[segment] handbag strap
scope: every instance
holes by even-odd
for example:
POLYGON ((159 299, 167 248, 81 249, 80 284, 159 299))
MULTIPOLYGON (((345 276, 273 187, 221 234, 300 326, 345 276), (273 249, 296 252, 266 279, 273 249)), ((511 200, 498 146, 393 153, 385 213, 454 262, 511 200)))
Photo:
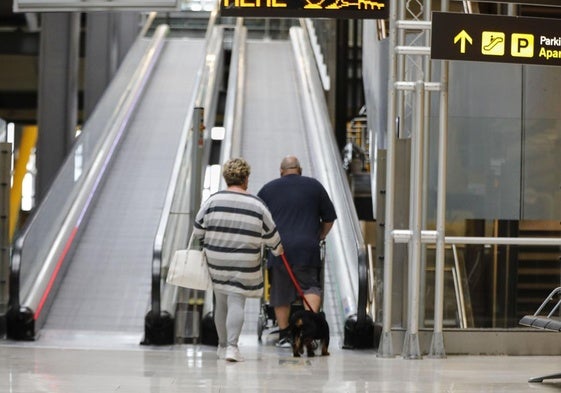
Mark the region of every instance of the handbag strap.
POLYGON ((187 251, 188 250, 192 249, 193 244, 195 239, 194 232, 192 229, 189 240, 187 247, 187 251))

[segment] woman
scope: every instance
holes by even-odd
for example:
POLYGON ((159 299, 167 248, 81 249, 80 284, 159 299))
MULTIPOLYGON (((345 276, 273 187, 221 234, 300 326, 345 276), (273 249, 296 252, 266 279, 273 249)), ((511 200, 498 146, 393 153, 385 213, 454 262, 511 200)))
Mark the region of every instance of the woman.
POLYGON ((200 240, 206 255, 215 295, 215 303, 214 318, 218 335, 219 346, 217 351, 218 357, 235 362, 244 361, 238 349, 238 342, 244 321, 244 312, 246 297, 262 297, 263 289, 263 279, 261 263, 261 254, 262 246, 271 248, 274 255, 280 255, 283 251, 280 238, 270 212, 261 200, 247 192, 250 167, 243 158, 233 158, 223 165, 223 175, 228 188, 211 195, 203 204, 195 219, 193 235, 200 240))

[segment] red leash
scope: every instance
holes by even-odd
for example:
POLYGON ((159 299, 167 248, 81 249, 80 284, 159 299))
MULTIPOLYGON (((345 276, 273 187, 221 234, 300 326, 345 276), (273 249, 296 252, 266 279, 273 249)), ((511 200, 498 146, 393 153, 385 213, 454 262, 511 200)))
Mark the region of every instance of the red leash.
POLYGON ((310 311, 315 312, 314 310, 306 299, 302 290, 294 275, 292 270, 286 258, 284 253, 280 255, 288 272, 291 279, 296 288, 299 295, 310 311))

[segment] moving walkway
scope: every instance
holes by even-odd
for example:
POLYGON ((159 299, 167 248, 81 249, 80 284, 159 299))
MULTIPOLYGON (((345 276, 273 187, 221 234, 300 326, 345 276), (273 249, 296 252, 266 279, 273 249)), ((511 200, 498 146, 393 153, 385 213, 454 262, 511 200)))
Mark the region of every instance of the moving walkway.
MULTIPOLYGON (((200 182, 211 155, 210 129, 216 122, 217 98, 224 61, 226 27, 215 25, 215 13, 211 18, 205 39, 166 38, 167 26, 158 27, 152 39, 140 36, 87 124, 48 194, 16 241, 13 255, 8 333, 11 338, 33 340, 42 328, 73 331, 139 332, 144 327, 144 344, 167 344, 191 340, 204 342, 213 333, 199 326, 212 315, 212 294, 169 286, 164 281, 173 251, 186 246, 200 198, 200 182), (198 140, 201 123, 205 128, 198 140)), ((250 191, 254 193, 267 181, 277 176, 280 160, 287 154, 297 154, 308 175, 318 178, 327 189, 335 203, 339 218, 328 239, 326 288, 327 314, 333 316, 338 331, 345 330, 345 340, 351 348, 357 344, 356 326, 372 331, 367 315, 364 243, 329 121, 322 91, 304 27, 292 28, 290 40, 277 41, 248 40, 239 21, 235 29, 224 117, 227 138, 221 144, 220 161, 242 154, 253 164, 250 191)))
POLYGON ((189 123, 205 49, 205 39, 167 38, 169 28, 163 24, 157 28, 152 37, 142 35, 137 39, 91 117, 87 122, 48 193, 26 226, 15 240, 10 277, 10 310, 8 316, 8 336, 17 339, 35 340, 42 328, 70 331, 98 331, 127 332, 142 331, 150 290, 150 265, 153 242, 178 148, 185 144, 185 124, 189 123))

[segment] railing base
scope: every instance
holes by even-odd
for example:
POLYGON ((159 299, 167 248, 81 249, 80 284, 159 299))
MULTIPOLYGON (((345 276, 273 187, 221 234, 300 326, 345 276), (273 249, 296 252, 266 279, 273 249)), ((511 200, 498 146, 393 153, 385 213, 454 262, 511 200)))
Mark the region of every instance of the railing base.
POLYGON ((35 341, 35 320, 33 311, 25 307, 21 307, 16 310, 12 309, 9 310, 6 316, 6 329, 7 337, 14 340, 29 341, 35 341))
POLYGON ((139 344, 146 345, 170 345, 174 344, 174 319, 169 313, 165 312, 160 315, 153 315, 150 310, 145 317, 145 335, 144 340, 139 344))
POLYGON ((405 359, 420 359, 422 358, 420 350, 419 337, 418 333, 414 333, 406 332, 403 346, 402 357, 405 359))
POLYGON ((382 332, 377 356, 379 357, 386 358, 394 357, 393 351, 392 336, 392 332, 390 331, 388 332, 382 332))
POLYGON ((442 332, 436 333, 436 331, 433 335, 432 339, 429 353, 428 357, 431 358, 446 358, 446 356, 443 337, 443 333, 442 332))
POLYGON ((207 345, 218 346, 218 336, 215 325, 213 312, 208 312, 203 318, 201 324, 201 344, 207 345))
POLYGON ((343 349, 362 349, 375 348, 378 343, 381 329, 377 329, 377 328, 370 317, 366 316, 365 321, 359 322, 356 314, 346 318, 344 329, 344 340, 343 349), (379 334, 376 334, 377 330, 379 334))

